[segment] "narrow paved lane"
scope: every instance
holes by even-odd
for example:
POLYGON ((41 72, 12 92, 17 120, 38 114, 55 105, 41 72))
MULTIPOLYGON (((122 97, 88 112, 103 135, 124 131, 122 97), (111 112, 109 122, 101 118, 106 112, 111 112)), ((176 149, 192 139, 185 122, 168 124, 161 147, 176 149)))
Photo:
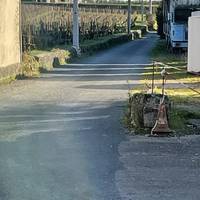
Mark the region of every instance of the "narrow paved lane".
POLYGON ((127 97, 127 80, 131 80, 132 87, 138 84, 138 79, 140 78, 143 66, 138 64, 150 63, 148 55, 156 40, 155 35, 149 35, 147 38, 122 45, 82 60, 82 64, 63 66, 43 75, 37 79, 17 81, 10 85, 1 87, 0 100, 0 200, 162 200, 174 199, 183 200, 200 200, 200 194, 200 167, 200 141, 199 137, 161 139, 129 136, 124 134, 125 132, 120 122, 127 97))

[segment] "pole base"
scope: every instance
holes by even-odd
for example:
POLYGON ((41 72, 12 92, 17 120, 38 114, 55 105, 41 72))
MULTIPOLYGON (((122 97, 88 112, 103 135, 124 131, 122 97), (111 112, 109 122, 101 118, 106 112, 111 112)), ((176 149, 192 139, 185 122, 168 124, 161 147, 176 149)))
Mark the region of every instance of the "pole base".
POLYGON ((81 51, 80 47, 76 46, 72 46, 72 47, 76 52, 77 56, 81 56, 81 51))

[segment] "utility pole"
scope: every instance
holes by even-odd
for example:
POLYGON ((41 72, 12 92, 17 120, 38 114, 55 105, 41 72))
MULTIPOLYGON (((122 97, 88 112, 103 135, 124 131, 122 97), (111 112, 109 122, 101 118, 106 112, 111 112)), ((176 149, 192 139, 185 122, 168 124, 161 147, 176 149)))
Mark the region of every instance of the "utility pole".
POLYGON ((144 0, 141 0, 141 14, 142 24, 144 21, 144 0))
POLYGON ((81 52, 79 42, 79 13, 78 4, 78 0, 73 0, 73 46, 72 46, 76 51, 77 55, 80 55, 81 52))
POLYGON ((149 0, 149 14, 152 15, 152 0, 149 0))
POLYGON ((127 24, 128 30, 128 34, 130 34, 131 30, 131 0, 128 0, 128 15, 127 24))

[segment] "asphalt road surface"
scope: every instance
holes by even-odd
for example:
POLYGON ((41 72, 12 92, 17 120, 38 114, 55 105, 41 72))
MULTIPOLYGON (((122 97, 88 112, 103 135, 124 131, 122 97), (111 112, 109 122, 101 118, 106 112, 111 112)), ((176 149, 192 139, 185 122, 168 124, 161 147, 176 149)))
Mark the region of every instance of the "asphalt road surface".
POLYGON ((140 136, 128 136, 121 123, 123 111, 127 99, 128 79, 132 87, 136 86, 141 75, 143 66, 138 64, 146 64, 151 62, 148 56, 156 40, 155 35, 148 35, 148 37, 141 40, 130 42, 96 54, 81 61, 82 64, 62 66, 49 73, 43 74, 41 78, 17 81, 7 86, 1 86, 0 101, 0 200, 200 200, 200 139, 197 135, 179 138, 151 138, 140 136))

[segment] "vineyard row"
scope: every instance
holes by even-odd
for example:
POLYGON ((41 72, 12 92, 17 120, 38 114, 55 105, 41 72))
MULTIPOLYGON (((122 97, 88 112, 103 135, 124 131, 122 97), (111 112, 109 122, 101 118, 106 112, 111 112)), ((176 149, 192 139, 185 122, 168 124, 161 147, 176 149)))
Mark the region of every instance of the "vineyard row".
MULTIPOLYGON (((68 4, 51 5, 49 4, 34 4, 22 4, 22 33, 23 51, 35 48, 39 49, 43 49, 57 45, 70 44, 72 40, 72 7, 68 4)), ((126 31, 127 25, 127 9, 117 8, 108 8, 80 7, 80 40, 82 41, 101 37, 117 33, 121 33, 126 31)), ((133 21, 136 21, 139 11, 137 10, 132 10, 132 17, 133 21)))

